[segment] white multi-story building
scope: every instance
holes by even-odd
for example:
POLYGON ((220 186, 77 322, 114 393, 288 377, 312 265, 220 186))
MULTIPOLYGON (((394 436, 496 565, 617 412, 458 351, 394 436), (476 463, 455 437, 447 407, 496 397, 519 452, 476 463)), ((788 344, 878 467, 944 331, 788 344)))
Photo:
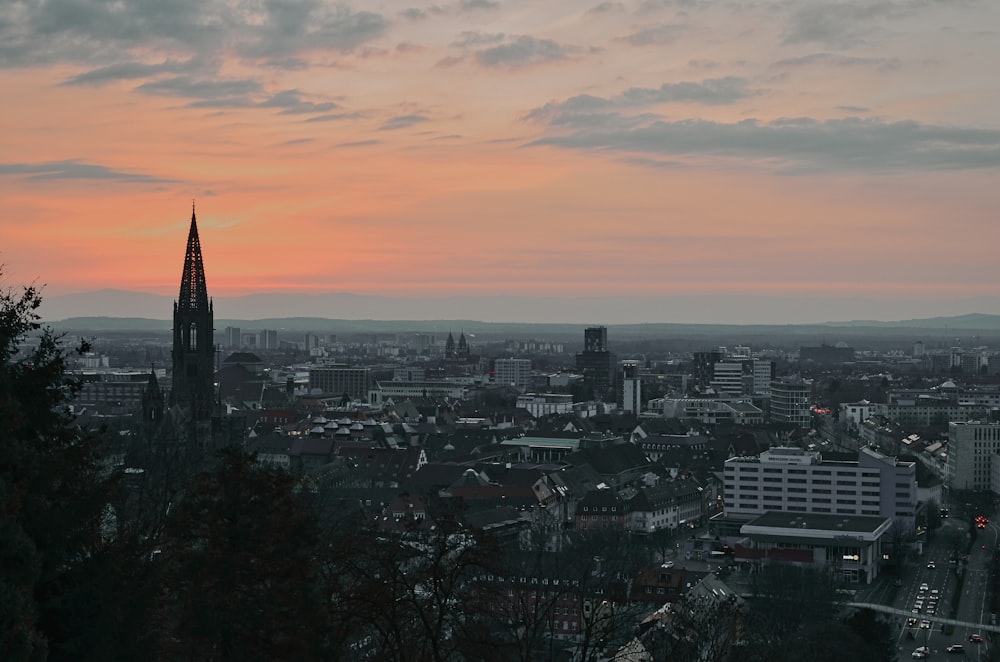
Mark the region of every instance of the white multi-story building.
POLYGON ((494 379, 495 383, 500 385, 511 386, 521 391, 527 390, 530 386, 532 369, 530 359, 504 358, 497 358, 494 363, 494 379))
POLYGON ((713 374, 711 385, 714 390, 724 396, 736 397, 741 396, 752 396, 764 399, 770 395, 770 386, 774 376, 774 365, 772 361, 731 356, 720 360, 713 365, 713 374))
POLYGON ((947 470, 947 483, 950 490, 984 490, 991 489, 991 463, 996 463, 1000 458, 1000 423, 992 422, 968 421, 966 422, 949 422, 947 470))
POLYGON ((649 409, 661 412, 663 417, 696 420, 707 425, 726 423, 742 425, 758 425, 764 423, 764 414, 762 410, 742 398, 664 398, 651 400, 648 405, 649 409))
POLYGON ((854 403, 845 403, 841 405, 840 420, 850 429, 856 428, 873 415, 878 412, 878 405, 865 400, 854 403))
POLYGON ((573 410, 572 394, 545 393, 541 394, 529 393, 518 396, 516 403, 517 408, 525 409, 535 418, 552 414, 571 414, 573 410))
POLYGON ((443 381, 423 381, 417 382, 395 381, 378 381, 368 395, 369 404, 379 406, 391 399, 397 403, 407 399, 426 397, 443 397, 451 399, 461 400, 466 397, 468 390, 466 386, 459 383, 443 381))
POLYGON ((820 452, 778 447, 762 453, 757 457, 734 457, 726 461, 724 467, 724 505, 726 518, 750 519, 770 511, 862 516, 878 516, 892 518, 905 533, 913 530, 916 511, 916 467, 914 462, 903 462, 868 449, 861 450, 857 461, 824 461, 820 452))

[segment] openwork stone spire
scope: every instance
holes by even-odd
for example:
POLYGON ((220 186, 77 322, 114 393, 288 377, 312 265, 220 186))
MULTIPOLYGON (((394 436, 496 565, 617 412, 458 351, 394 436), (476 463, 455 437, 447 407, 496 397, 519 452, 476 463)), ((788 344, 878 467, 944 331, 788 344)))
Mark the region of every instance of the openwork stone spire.
POLYGON ((199 423, 209 421, 212 415, 214 399, 214 316, 212 302, 208 297, 201 249, 194 207, 192 204, 192 215, 178 300, 174 303, 173 334, 171 404, 189 408, 192 421, 199 423))
POLYGON ((177 305, 179 310, 207 310, 209 305, 203 260, 197 226, 194 204, 192 204, 192 213, 186 252, 177 305))

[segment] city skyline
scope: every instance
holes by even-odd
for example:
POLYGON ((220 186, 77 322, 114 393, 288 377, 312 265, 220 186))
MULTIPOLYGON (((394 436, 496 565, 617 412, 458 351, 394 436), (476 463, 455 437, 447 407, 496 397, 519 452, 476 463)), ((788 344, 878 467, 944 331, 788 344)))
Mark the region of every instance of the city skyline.
MULTIPOLYGON (((780 301, 841 312, 813 320, 854 319, 899 319, 899 301, 927 308, 923 317, 971 312, 1000 313, 993 253, 1000 231, 991 215, 1000 199, 993 182, 1000 164, 1000 122, 991 111, 1000 94, 992 69, 1000 44, 988 26, 1000 24, 1000 6, 984 2, 766 2, 750 5, 695 0, 591 3, 464 0, 435 6, 390 1, 377 4, 181 2, 167 12, 140 3, 65 5, 28 2, 0 9, 0 80, 18 99, 0 108, 6 143, 0 158, 0 196, 7 210, 0 255, 9 283, 44 283, 47 297, 111 288, 176 296, 177 254, 183 247, 191 199, 195 197, 211 295, 350 292, 381 297, 643 297, 707 301, 700 320, 696 302, 681 322, 717 321, 711 302, 732 299, 780 301)), ((774 322, 800 321, 801 313, 774 322)))

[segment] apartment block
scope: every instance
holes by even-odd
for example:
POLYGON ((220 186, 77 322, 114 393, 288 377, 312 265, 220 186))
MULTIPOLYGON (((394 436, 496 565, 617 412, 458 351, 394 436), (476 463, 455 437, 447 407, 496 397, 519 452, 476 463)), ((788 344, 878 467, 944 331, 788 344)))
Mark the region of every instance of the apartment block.
POLYGON ((333 367, 326 366, 309 368, 309 391, 318 391, 325 394, 338 395, 345 394, 352 398, 367 398, 370 385, 370 367, 357 367, 337 366, 333 367))
POLYGON ((494 363, 494 380, 496 384, 505 385, 509 385, 521 391, 527 390, 531 383, 531 374, 532 368, 530 359, 505 358, 497 358, 494 363))
POLYGON ((916 512, 916 467, 914 462, 904 462, 864 448, 855 461, 825 461, 819 452, 778 447, 762 453, 757 457, 733 457, 724 463, 724 505, 726 518, 751 519, 771 511, 861 516, 889 517, 904 531, 913 531, 916 512))
POLYGON ((955 490, 991 490, 991 463, 996 463, 1000 458, 1000 423, 975 421, 950 422, 948 436, 947 483, 949 488, 955 490))

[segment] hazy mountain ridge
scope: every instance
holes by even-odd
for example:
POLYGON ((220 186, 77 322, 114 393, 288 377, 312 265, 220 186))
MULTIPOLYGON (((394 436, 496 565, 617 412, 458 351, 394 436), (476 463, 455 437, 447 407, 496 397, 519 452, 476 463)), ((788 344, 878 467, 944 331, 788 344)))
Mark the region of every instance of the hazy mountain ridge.
MULTIPOLYGON (((744 325, 655 324, 621 325, 607 324, 610 332, 620 340, 650 338, 679 338, 700 339, 705 342, 712 338, 724 343, 736 338, 757 345, 770 345, 773 339, 781 338, 785 343, 797 336, 808 345, 831 344, 841 341, 851 343, 862 337, 894 337, 914 340, 950 337, 957 334, 987 335, 1000 334, 1000 316, 983 316, 994 326, 964 327, 942 324, 948 318, 934 318, 943 325, 936 327, 920 327, 920 320, 910 320, 896 324, 879 322, 871 326, 843 323, 832 324, 744 325)), ((439 335, 463 332, 469 337, 498 338, 537 337, 574 342, 582 338, 583 324, 498 323, 469 320, 342 320, 326 318, 268 318, 259 320, 215 319, 216 331, 220 334, 225 327, 234 326, 245 332, 274 329, 286 340, 289 334, 311 332, 347 335, 366 334, 429 333, 439 335)), ((49 323, 55 330, 66 332, 145 332, 159 336, 170 334, 171 324, 166 320, 141 318, 79 317, 49 323)))
MULTIPOLYGON (((303 320, 336 321, 346 328, 375 330, 376 323, 404 324, 412 330, 473 330, 483 323, 493 329, 537 326, 577 328, 598 323, 619 328, 659 326, 660 330, 742 326, 762 328, 767 327, 882 328, 1000 330, 1000 315, 967 311, 1000 310, 1000 298, 984 298, 940 303, 936 309, 954 308, 957 314, 926 317, 905 313, 926 313, 931 306, 926 302, 905 301, 888 303, 868 300, 727 296, 650 296, 563 298, 548 297, 476 296, 413 299, 337 292, 321 294, 254 294, 236 297, 213 297, 217 327, 242 326, 261 328, 318 328, 305 326, 303 320), (859 310, 871 313, 870 318, 856 316, 859 310)), ((95 292, 45 297, 40 312, 45 320, 65 329, 71 320, 76 328, 108 328, 111 319, 133 319, 132 328, 169 328, 173 305, 173 297, 120 290, 102 290, 95 292)))

